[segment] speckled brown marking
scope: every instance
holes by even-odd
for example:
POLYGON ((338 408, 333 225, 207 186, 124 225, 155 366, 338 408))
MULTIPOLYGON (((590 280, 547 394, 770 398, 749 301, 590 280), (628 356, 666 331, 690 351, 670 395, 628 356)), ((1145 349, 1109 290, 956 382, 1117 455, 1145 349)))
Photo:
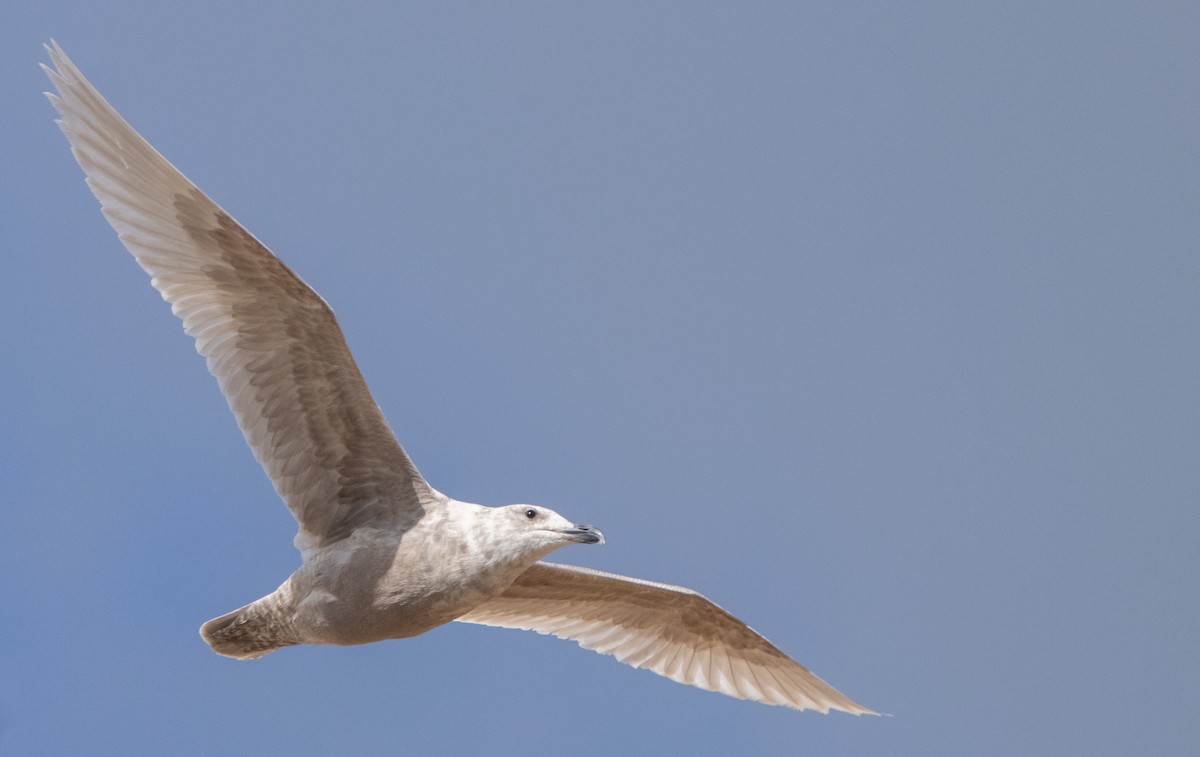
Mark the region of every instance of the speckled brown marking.
POLYGON ((212 299, 225 307, 224 318, 237 329, 236 337, 207 358, 231 359, 248 377, 229 401, 250 444, 305 530, 318 538, 318 547, 342 539, 361 524, 408 528, 420 515, 424 483, 374 403, 328 304, 246 230, 195 189, 174 195, 176 218, 194 242, 212 255, 200 268, 213 290, 212 299))

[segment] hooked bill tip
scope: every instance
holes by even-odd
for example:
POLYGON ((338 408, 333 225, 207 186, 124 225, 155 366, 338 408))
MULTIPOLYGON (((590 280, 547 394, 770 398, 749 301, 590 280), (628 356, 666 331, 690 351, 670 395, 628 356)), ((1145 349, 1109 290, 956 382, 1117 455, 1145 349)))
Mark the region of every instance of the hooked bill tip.
POLYGON ((604 543, 605 539, 601 531, 590 525, 576 525, 574 527, 562 530, 562 533, 571 537, 574 542, 586 544, 593 544, 604 543))

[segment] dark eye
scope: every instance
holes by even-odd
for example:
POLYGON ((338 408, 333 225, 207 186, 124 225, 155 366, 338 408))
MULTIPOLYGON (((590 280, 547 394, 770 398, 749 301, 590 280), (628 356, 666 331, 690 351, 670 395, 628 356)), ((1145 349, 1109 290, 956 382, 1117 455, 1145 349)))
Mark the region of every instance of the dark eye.
POLYGON ((529 508, 525 510, 524 515, 529 519, 534 519, 538 515, 538 511, 533 508, 529 508))

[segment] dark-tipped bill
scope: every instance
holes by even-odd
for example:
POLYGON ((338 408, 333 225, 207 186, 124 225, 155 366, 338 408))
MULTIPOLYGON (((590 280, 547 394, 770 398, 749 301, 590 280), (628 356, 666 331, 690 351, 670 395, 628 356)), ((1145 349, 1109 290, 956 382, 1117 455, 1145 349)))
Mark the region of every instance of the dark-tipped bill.
POLYGON ((604 543, 604 536, 599 530, 592 526, 588 525, 576 525, 570 528, 556 529, 561 533, 571 538, 571 540, 578 543, 591 544, 604 543))

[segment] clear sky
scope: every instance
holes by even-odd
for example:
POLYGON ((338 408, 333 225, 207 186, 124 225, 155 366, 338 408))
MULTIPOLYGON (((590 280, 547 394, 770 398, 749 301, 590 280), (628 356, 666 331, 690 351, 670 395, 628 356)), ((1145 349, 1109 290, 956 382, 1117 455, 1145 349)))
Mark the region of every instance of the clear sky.
POLYGON ((1194 3, 360 3, 21 2, 0 23, 0 217, 7 268, 0 280, 0 534, 0 754, 372 753, 974 755, 1195 753, 1200 631, 1200 213, 1200 11, 1194 3), (104 221, 44 101, 41 44, 52 37, 152 143, 330 301, 375 395, 424 475, 448 495, 488 504, 539 502, 606 531, 608 545, 560 550, 554 559, 696 587, 852 697, 894 718, 805 715, 701 692, 535 634, 452 624, 416 639, 352 648, 291 648, 247 664, 215 656, 196 634, 199 624, 272 590, 297 564, 291 519, 254 461, 191 342, 104 221))

